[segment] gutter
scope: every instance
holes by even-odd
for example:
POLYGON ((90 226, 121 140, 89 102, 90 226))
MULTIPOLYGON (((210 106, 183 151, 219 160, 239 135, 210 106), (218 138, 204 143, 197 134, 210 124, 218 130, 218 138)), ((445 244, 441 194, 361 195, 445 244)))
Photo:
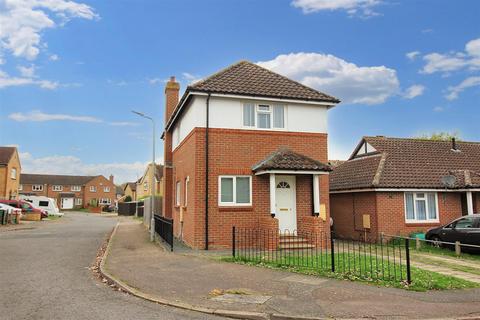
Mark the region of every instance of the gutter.
POLYGON ((208 93, 206 101, 206 120, 205 143, 205 250, 209 250, 209 230, 208 226, 209 220, 209 205, 208 201, 209 199, 208 195, 209 187, 209 112, 210 104, 209 106, 210 98, 210 93, 208 93))

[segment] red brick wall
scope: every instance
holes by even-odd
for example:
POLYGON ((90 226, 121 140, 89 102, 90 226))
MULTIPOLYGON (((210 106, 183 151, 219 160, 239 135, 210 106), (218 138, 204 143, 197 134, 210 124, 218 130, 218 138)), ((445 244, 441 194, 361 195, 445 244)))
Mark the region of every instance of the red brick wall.
POLYGON ((331 214, 334 221, 334 229, 337 236, 341 238, 364 239, 366 234, 368 239, 377 234, 376 213, 376 196, 374 192, 359 192, 357 193, 344 193, 332 194, 330 195, 331 205, 331 214), (370 229, 363 229, 363 215, 368 214, 370 215, 370 229))
MULTIPOLYGON (((252 174, 251 167, 281 147, 287 147, 294 151, 326 163, 327 159, 327 134, 320 134, 264 131, 254 130, 209 129, 209 188, 208 192, 209 210, 209 248, 223 248, 231 246, 231 234, 232 226, 254 228, 259 226, 261 219, 268 218, 270 214, 269 193, 269 175, 256 176, 252 174), (248 207, 218 207, 218 175, 252 175, 252 206, 248 207)), ((205 248, 205 151, 204 147, 205 139, 205 128, 195 128, 193 132, 174 150, 173 157, 175 180, 184 180, 186 172, 190 172, 190 187, 193 191, 189 192, 194 198, 189 197, 188 212, 184 217, 184 234, 185 242, 195 248, 205 248), (190 204, 190 200, 194 201, 193 208, 190 204), (191 223, 186 221, 188 216, 191 223)), ((311 215, 311 176, 297 176, 297 206, 298 216, 311 215)), ((321 202, 327 206, 327 220, 324 224, 327 230, 329 217, 328 176, 321 176, 320 183, 321 202)), ((173 192, 175 185, 175 181, 165 191, 169 188, 173 192)), ((182 197, 184 193, 184 187, 182 183, 182 197)), ((177 222, 179 215, 175 213, 177 222)))
POLYGON ((109 198, 113 206, 116 198, 115 191, 115 186, 113 182, 103 176, 97 176, 86 184, 84 188, 84 195, 83 206, 85 207, 89 204, 92 199, 97 199, 98 202, 102 198, 109 198), (90 192, 90 186, 96 186, 96 192, 90 192), (104 187, 109 187, 110 191, 105 193, 104 187))
POLYGON ((407 224, 405 221, 404 194, 403 192, 379 192, 377 195, 378 220, 379 232, 395 235, 399 234, 404 235, 408 235, 414 232, 424 232, 433 227, 445 224, 452 220, 461 216, 461 210, 460 193, 438 193, 439 223, 431 223, 407 224))

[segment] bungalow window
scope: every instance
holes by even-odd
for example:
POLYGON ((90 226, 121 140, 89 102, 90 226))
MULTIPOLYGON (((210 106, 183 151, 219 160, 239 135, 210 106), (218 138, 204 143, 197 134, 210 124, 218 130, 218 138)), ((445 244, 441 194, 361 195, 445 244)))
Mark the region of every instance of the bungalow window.
POLYGON ((405 200, 406 222, 427 222, 438 221, 437 193, 428 193, 422 192, 420 193, 405 193, 405 200))
POLYGON ((219 176, 219 205, 251 205, 251 176, 219 176))
POLYGON ((81 187, 77 185, 73 185, 75 186, 71 186, 71 191, 81 191, 81 187))
POLYGON ((52 188, 53 191, 61 191, 63 190, 63 186, 59 185, 53 185, 52 188))
POLYGON ((285 109, 283 105, 276 105, 260 104, 256 105, 252 103, 245 103, 243 106, 243 126, 248 127, 256 127, 261 129, 280 128, 280 129, 285 127, 285 109))
POLYGON ((176 206, 180 206, 181 201, 180 197, 181 199, 181 185, 180 181, 177 181, 176 184, 176 206))
POLYGON ((43 185, 32 185, 32 191, 43 191, 43 185))

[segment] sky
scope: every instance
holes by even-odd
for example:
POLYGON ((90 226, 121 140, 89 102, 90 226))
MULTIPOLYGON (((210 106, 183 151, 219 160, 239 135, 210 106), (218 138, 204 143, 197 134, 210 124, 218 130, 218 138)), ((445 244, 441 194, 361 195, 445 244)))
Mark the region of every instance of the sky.
POLYGON ((114 1, 68 0, 0 0, 0 145, 15 145, 19 149, 23 173, 90 174, 115 175, 117 183, 131 181, 142 175, 147 162, 151 159, 151 124, 130 111, 137 110, 153 117, 157 123, 157 160, 162 161, 163 145, 159 137, 164 123, 164 84, 174 74, 184 87, 240 60, 249 60, 342 100, 341 104, 329 111, 329 159, 346 159, 363 135, 381 135, 399 137, 413 137, 440 131, 457 132, 463 140, 480 141, 479 123, 480 79, 480 1, 468 0, 230 0, 120 0, 114 1))

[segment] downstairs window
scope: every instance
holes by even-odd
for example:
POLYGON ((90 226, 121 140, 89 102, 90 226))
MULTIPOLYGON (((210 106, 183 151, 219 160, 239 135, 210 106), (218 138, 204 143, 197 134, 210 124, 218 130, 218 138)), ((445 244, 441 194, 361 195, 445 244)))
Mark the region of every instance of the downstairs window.
POLYGON ((439 222, 438 216, 437 193, 419 192, 421 193, 405 192, 405 218, 407 223, 439 222))

